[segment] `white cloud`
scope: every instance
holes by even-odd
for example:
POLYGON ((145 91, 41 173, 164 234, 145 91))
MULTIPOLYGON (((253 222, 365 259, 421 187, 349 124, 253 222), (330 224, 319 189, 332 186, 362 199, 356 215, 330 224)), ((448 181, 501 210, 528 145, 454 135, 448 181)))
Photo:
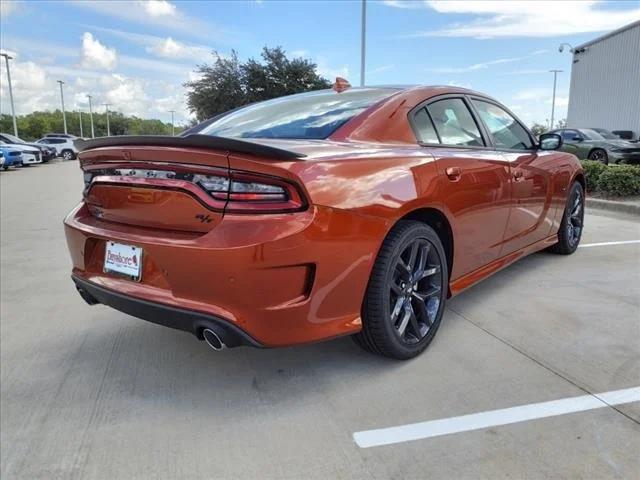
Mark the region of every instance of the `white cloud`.
POLYGON ((329 65, 328 60, 323 56, 316 57, 315 62, 317 65, 317 70, 319 74, 327 79, 332 82, 334 81, 336 77, 341 77, 349 80, 352 85, 356 85, 352 79, 349 79, 349 69, 348 65, 344 65, 340 67, 329 65))
POLYGON ((96 14, 110 16, 128 22, 159 27, 176 32, 180 32, 186 35, 210 39, 216 37, 221 37, 223 32, 215 26, 200 19, 186 15, 176 5, 166 1, 158 0, 153 2, 137 1, 133 2, 118 0, 104 1, 84 0, 71 3, 71 5, 87 9, 96 14))
POLYGON ((451 80, 447 83, 447 85, 457 87, 463 88, 470 89, 472 88, 470 83, 461 83, 451 80))
POLYGON ((145 0, 136 2, 141 5, 145 12, 153 17, 161 17, 165 16, 172 17, 176 17, 178 14, 177 7, 173 4, 165 0, 145 0))
POLYGON ((207 59, 211 52, 208 48, 199 46, 189 45, 183 43, 175 40, 168 36, 166 39, 161 40, 154 45, 147 47, 147 51, 163 58, 182 59, 189 58, 201 62, 207 59))
POLYGON ((519 91, 512 97, 516 100, 528 100, 543 101, 551 99, 551 88, 541 88, 537 87, 519 91))
POLYGON ((528 75, 545 74, 549 73, 549 70, 545 69, 517 69, 519 70, 515 70, 508 72, 503 73, 500 75, 514 75, 518 76, 523 75, 528 75))
POLYGON ((436 73, 464 73, 486 69, 492 66, 496 65, 512 63, 527 59, 529 57, 538 55, 545 52, 547 50, 537 50, 526 56, 507 58, 502 58, 479 63, 474 64, 462 67, 441 67, 428 69, 428 71, 436 73))
MULTIPOLYGON (((54 109, 59 107, 59 93, 56 98, 55 80, 47 78, 47 75, 44 69, 31 61, 19 62, 17 54, 15 60, 11 62, 12 87, 16 110, 17 115, 31 112, 35 110, 54 109), (57 97, 58 103, 55 102, 57 97)), ((4 113, 10 111, 9 99, 6 82, 2 81, 0 84, 0 95, 2 102, 0 105, 0 111, 4 113)), ((0 64, 0 74, 2 79, 6 79, 6 70, 5 63, 3 60, 0 64)))
POLYGON ((564 97, 556 96, 556 107, 568 107, 569 100, 568 96, 566 97, 564 97))
MULTIPOLYGON (((544 4, 532 1, 479 1, 434 0, 410 5, 413 7, 425 6, 439 13, 474 15, 475 19, 450 25, 441 29, 418 32, 408 36, 415 37, 425 37, 434 36, 488 38, 503 37, 551 37, 575 34, 608 31, 621 27, 640 18, 640 9, 637 2, 628 2, 634 8, 620 9, 612 9, 600 8, 607 3, 597 0, 558 0, 544 4)), ((396 2, 384 2, 388 5, 397 7, 396 2)))
POLYGON ((140 46, 144 46, 146 51, 158 57, 167 58, 183 61, 187 61, 191 60, 200 63, 211 58, 212 48, 204 45, 200 45, 181 42, 171 37, 163 37, 120 30, 92 25, 84 25, 85 28, 115 36, 140 46))
POLYGON ((516 62, 522 60, 523 57, 518 57, 516 58, 505 58, 493 60, 481 63, 478 63, 463 67, 441 67, 429 69, 427 70, 437 73, 465 73, 489 68, 490 66, 495 65, 516 62))
POLYGON ((0 0, 0 18, 5 19, 10 15, 14 13, 19 10, 20 6, 20 2, 13 0, 0 0))
POLYGON ((117 59, 116 49, 109 48, 101 44, 99 40, 95 39, 91 33, 85 32, 82 38, 81 60, 80 65, 84 68, 95 68, 99 69, 112 70, 116 67, 117 59))
MULTIPOLYGON (((145 76, 127 75, 62 65, 58 63, 51 65, 37 64, 31 61, 19 62, 20 55, 15 55, 16 59, 11 64, 12 80, 16 111, 19 115, 35 111, 60 109, 60 95, 56 79, 64 80, 65 103, 68 110, 81 109, 86 112, 88 108, 87 94, 92 95, 94 111, 104 111, 103 102, 111 103, 111 110, 146 118, 158 118, 168 121, 168 110, 175 110, 177 124, 186 123, 191 116, 187 109, 181 83, 188 77, 188 73, 182 66, 147 60, 156 64, 140 66, 146 70, 155 69, 165 75, 145 76)), ((5 82, 0 82, 0 112, 8 112, 10 108, 5 82)), ((0 62, 0 75, 6 79, 5 62, 0 62)), ((119 63, 138 63, 142 60, 125 57, 125 61, 119 63)))
POLYGON ((387 71, 388 71, 394 68, 396 66, 393 64, 389 64, 387 65, 383 65, 372 69, 367 71, 366 72, 367 75, 373 75, 387 71))
POLYGON ((398 8, 403 9, 416 9, 423 8, 427 1, 411 0, 384 0, 382 3, 390 7, 398 8))

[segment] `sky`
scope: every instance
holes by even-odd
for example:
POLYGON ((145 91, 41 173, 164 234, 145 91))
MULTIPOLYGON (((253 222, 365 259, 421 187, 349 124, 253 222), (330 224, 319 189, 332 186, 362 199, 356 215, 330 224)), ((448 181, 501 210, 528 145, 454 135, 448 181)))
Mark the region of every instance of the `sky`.
MULTIPOLYGON (((305 57, 317 64, 319 73, 333 81, 337 75, 359 85, 361 0, 305 1, 248 0, 222 1, 175 1, 161 0, 119 1, 26 1, 0 0, 0 50, 15 57, 10 66, 17 114, 60 108, 59 80, 64 81, 65 107, 88 111, 87 95, 93 95, 94 111, 104 111, 103 103, 111 104, 110 109, 147 118, 170 120, 170 110, 176 110, 176 123, 186 123, 192 117, 186 106, 183 83, 196 77, 196 65, 215 61, 212 52, 225 56, 235 49, 241 60, 258 57, 263 46, 282 46, 289 56, 305 57)), ((559 69, 556 103, 556 120, 566 116, 570 83, 571 53, 557 51, 563 41, 575 46, 640 19, 640 0, 612 1, 435 1, 367 0, 366 84, 430 84, 463 86, 489 94, 511 108, 526 124, 545 123, 550 118, 553 76, 548 70, 559 69)), ((0 112, 10 113, 5 63, 0 64, 0 112)))

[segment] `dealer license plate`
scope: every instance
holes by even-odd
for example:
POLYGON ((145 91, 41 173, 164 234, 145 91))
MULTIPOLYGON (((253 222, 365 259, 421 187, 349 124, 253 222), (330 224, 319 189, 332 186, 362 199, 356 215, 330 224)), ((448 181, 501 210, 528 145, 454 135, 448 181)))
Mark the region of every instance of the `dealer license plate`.
POLYGON ((105 250, 104 271, 117 273, 131 278, 136 281, 140 280, 142 268, 142 259, 143 249, 139 247, 121 244, 109 241, 107 240, 105 250))

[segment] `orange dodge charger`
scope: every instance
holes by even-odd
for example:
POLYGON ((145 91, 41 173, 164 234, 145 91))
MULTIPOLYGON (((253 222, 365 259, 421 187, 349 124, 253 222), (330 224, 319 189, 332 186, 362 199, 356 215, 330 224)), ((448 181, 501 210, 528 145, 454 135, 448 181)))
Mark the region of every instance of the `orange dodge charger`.
POLYGON ((539 141, 505 106, 478 92, 447 86, 349 88, 339 81, 334 89, 288 96, 245 106, 202 123, 180 136, 126 136, 77 141, 85 185, 83 200, 65 219, 66 237, 73 264, 72 278, 81 296, 90 304, 102 304, 155 323, 191 332, 217 350, 241 345, 279 347, 350 335, 366 350, 397 359, 410 359, 424 350, 437 332, 447 299, 528 254, 545 248, 564 255, 576 251, 583 227, 585 177, 575 156, 557 151, 563 140, 556 134, 543 134, 539 141))

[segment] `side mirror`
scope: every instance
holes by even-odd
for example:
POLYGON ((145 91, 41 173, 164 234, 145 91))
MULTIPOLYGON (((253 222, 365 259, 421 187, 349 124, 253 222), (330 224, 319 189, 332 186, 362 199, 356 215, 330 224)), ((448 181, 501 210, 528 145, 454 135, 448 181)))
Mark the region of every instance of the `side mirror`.
POLYGON ((544 150, 555 150, 559 149, 562 145, 563 141, 561 136, 557 134, 553 133, 545 133, 540 135, 539 149, 544 150))
POLYGON ((572 139, 573 141, 578 142, 582 142, 583 140, 584 139, 580 136, 574 136, 572 139))

